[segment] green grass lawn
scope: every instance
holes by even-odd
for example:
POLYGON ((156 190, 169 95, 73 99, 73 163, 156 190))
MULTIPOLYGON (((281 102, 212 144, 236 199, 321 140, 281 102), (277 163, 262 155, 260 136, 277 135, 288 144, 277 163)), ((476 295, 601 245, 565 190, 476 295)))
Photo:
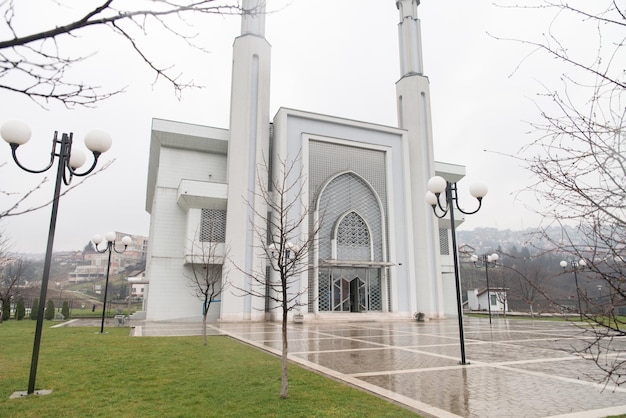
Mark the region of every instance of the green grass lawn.
POLYGON ((36 389, 53 389, 50 395, 8 399, 13 392, 27 390, 35 326, 35 321, 5 321, 0 327, 0 417, 207 417, 211 416, 254 417, 397 417, 418 416, 409 411, 377 397, 291 364, 289 399, 280 400, 280 359, 226 337, 209 337, 208 346, 202 345, 202 337, 129 337, 129 328, 109 327, 103 335, 96 327, 49 328, 57 322, 44 322, 38 368, 36 389))

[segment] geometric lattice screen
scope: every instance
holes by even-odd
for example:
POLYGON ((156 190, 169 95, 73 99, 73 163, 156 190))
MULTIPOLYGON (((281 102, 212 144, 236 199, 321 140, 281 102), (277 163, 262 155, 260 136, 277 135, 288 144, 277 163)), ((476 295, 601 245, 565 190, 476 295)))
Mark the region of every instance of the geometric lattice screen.
POLYGON ((440 252, 441 255, 449 255, 450 253, 450 249, 448 235, 448 229, 444 228, 440 228, 439 230, 440 252))
MULTIPOLYGON (((308 179, 310 205, 319 215, 320 222, 317 237, 317 260, 313 260, 313 251, 309 260, 311 264, 334 259, 335 263, 341 264, 341 260, 350 261, 367 261, 382 262, 386 261, 387 233, 387 166, 386 153, 382 150, 363 148, 347 144, 309 139, 309 164, 308 179), (333 239, 336 244, 333 255, 333 239)), ((332 311, 332 305, 337 306, 337 298, 345 300, 348 290, 345 283, 339 285, 336 268, 325 268, 321 266, 318 271, 309 270, 309 301, 316 301, 308 306, 311 313, 316 304, 321 311, 332 311)), ((366 279, 359 286, 359 292, 364 291, 366 295, 365 310, 382 310, 382 287, 388 288, 388 273, 386 269, 374 268, 368 270, 367 276, 360 275, 359 280, 366 279)), ((311 231, 316 228, 311 215, 309 227, 311 231)))
POLYGON ((358 260, 369 261, 371 257, 370 252, 370 235, 367 225, 361 216, 353 211, 347 214, 341 221, 337 229, 336 235, 337 249, 337 259, 346 260, 358 260))
POLYGON ((200 238, 200 242, 225 242, 226 222, 226 210, 218 209, 210 209, 202 208, 201 213, 200 238))
POLYGON ((372 189, 358 176, 353 173, 345 173, 330 181, 323 191, 319 201, 319 212, 323 218, 319 232, 319 257, 323 260, 333 259, 331 240, 336 239, 338 247, 337 260, 352 260, 385 261, 383 247, 386 241, 383 235, 383 214, 379 200, 372 189))

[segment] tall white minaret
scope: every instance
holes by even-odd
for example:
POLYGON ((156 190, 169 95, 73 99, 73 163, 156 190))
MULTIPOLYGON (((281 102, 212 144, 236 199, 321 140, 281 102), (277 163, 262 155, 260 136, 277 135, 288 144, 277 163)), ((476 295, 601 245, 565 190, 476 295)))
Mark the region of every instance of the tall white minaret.
POLYGON ((434 164, 429 85, 428 78, 424 76, 422 54, 420 22, 417 13, 420 0, 394 0, 399 11, 400 21, 398 26, 399 36, 401 78, 396 84, 398 111, 398 126, 408 131, 413 215, 414 256, 416 275, 415 287, 417 306, 413 307, 414 311, 428 312, 430 316, 443 316, 444 306, 442 276, 440 271, 438 225, 430 207, 426 204, 424 199, 427 189, 427 180, 434 175, 434 164))
POLYGON ((241 271, 261 271, 262 267, 257 265, 262 258, 254 254, 261 246, 252 226, 259 225, 263 222, 256 214, 265 214, 267 210, 264 202, 259 196, 257 174, 262 171, 269 154, 270 61, 271 55, 271 48, 265 37, 265 0, 243 0, 243 11, 241 29, 241 35, 235 39, 233 50, 230 120, 230 133, 228 153, 228 200, 226 230, 226 241, 230 247, 229 260, 224 265, 228 275, 227 280, 232 283, 231 289, 222 293, 221 320, 230 321, 264 318, 264 301, 250 296, 241 296, 241 292, 235 289, 250 289, 251 282, 241 271))

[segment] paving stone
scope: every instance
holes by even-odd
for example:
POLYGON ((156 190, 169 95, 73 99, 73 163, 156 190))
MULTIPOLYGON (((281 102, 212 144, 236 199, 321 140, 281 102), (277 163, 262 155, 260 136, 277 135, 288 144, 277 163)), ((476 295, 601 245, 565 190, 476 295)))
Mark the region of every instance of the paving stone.
MULTIPOLYGON (((601 417, 626 413, 626 389, 599 383, 605 375, 594 363, 576 353, 592 344, 591 335, 582 328, 566 322, 552 322, 514 319, 499 317, 493 319, 491 326, 485 318, 464 318, 466 356, 470 364, 460 365, 460 349, 457 320, 426 321, 310 322, 289 325, 289 348, 291 360, 379 394, 430 416, 491 417, 601 417)), ((224 333, 277 354, 281 348, 280 323, 259 323, 229 323, 211 324, 212 333, 224 333)), ((138 335, 188 335, 191 331, 200 334, 201 328, 195 324, 136 323, 138 335)), ((599 348, 604 351, 609 343, 612 348, 626 350, 626 337, 602 340, 599 348)))

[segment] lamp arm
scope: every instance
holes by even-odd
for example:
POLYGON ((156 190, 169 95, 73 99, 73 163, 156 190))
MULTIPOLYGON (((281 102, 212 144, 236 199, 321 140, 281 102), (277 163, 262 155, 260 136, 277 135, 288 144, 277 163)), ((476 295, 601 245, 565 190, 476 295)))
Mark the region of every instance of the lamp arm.
POLYGON ((437 204, 439 205, 436 205, 432 206, 433 212, 436 217, 440 219, 444 218, 447 214, 449 210, 449 207, 445 208, 446 209, 442 208, 440 203, 437 204), (440 215, 437 211, 437 206, 442 212, 440 215))
POLYGON ((68 169, 71 174, 71 175, 80 177, 85 176, 89 174, 94 170, 96 166, 101 153, 96 151, 93 151, 93 155, 94 159, 92 164, 88 170, 84 172, 80 173, 71 168, 68 163, 68 169))
POLYGON ((471 211, 467 211, 462 209, 459 205, 458 202, 458 200, 456 200, 456 208, 462 213, 466 215, 471 215, 476 213, 481 209, 482 205, 482 197, 477 199, 479 203, 478 206, 475 210, 471 211))
POLYGON ((117 250, 117 248, 115 246, 115 242, 112 243, 112 248, 116 253, 121 254, 125 252, 127 248, 127 245, 124 245, 124 248, 121 250, 117 250))
POLYGON ((438 218, 442 219, 446 216, 450 208, 451 204, 451 184, 447 183, 446 191, 444 191, 445 195, 445 206, 442 205, 441 200, 441 193, 435 193, 436 199, 437 199, 437 203, 431 206, 433 210, 434 215, 438 218), (441 214, 438 214, 437 209, 441 210, 441 214))
POLYGON ((107 244, 105 248, 101 250, 99 249, 98 248, 98 244, 95 245, 95 248, 96 252, 103 254, 107 252, 109 249, 109 244, 107 241, 107 244))
POLYGON ((10 145, 12 150, 12 157, 17 166, 23 170, 27 172, 35 174, 39 174, 44 172, 50 169, 54 163, 56 139, 56 131, 55 134, 55 138, 53 141, 52 150, 50 160, 48 164, 45 168, 38 170, 33 170, 26 167, 21 164, 17 156, 16 151, 20 144, 11 143, 10 145))

